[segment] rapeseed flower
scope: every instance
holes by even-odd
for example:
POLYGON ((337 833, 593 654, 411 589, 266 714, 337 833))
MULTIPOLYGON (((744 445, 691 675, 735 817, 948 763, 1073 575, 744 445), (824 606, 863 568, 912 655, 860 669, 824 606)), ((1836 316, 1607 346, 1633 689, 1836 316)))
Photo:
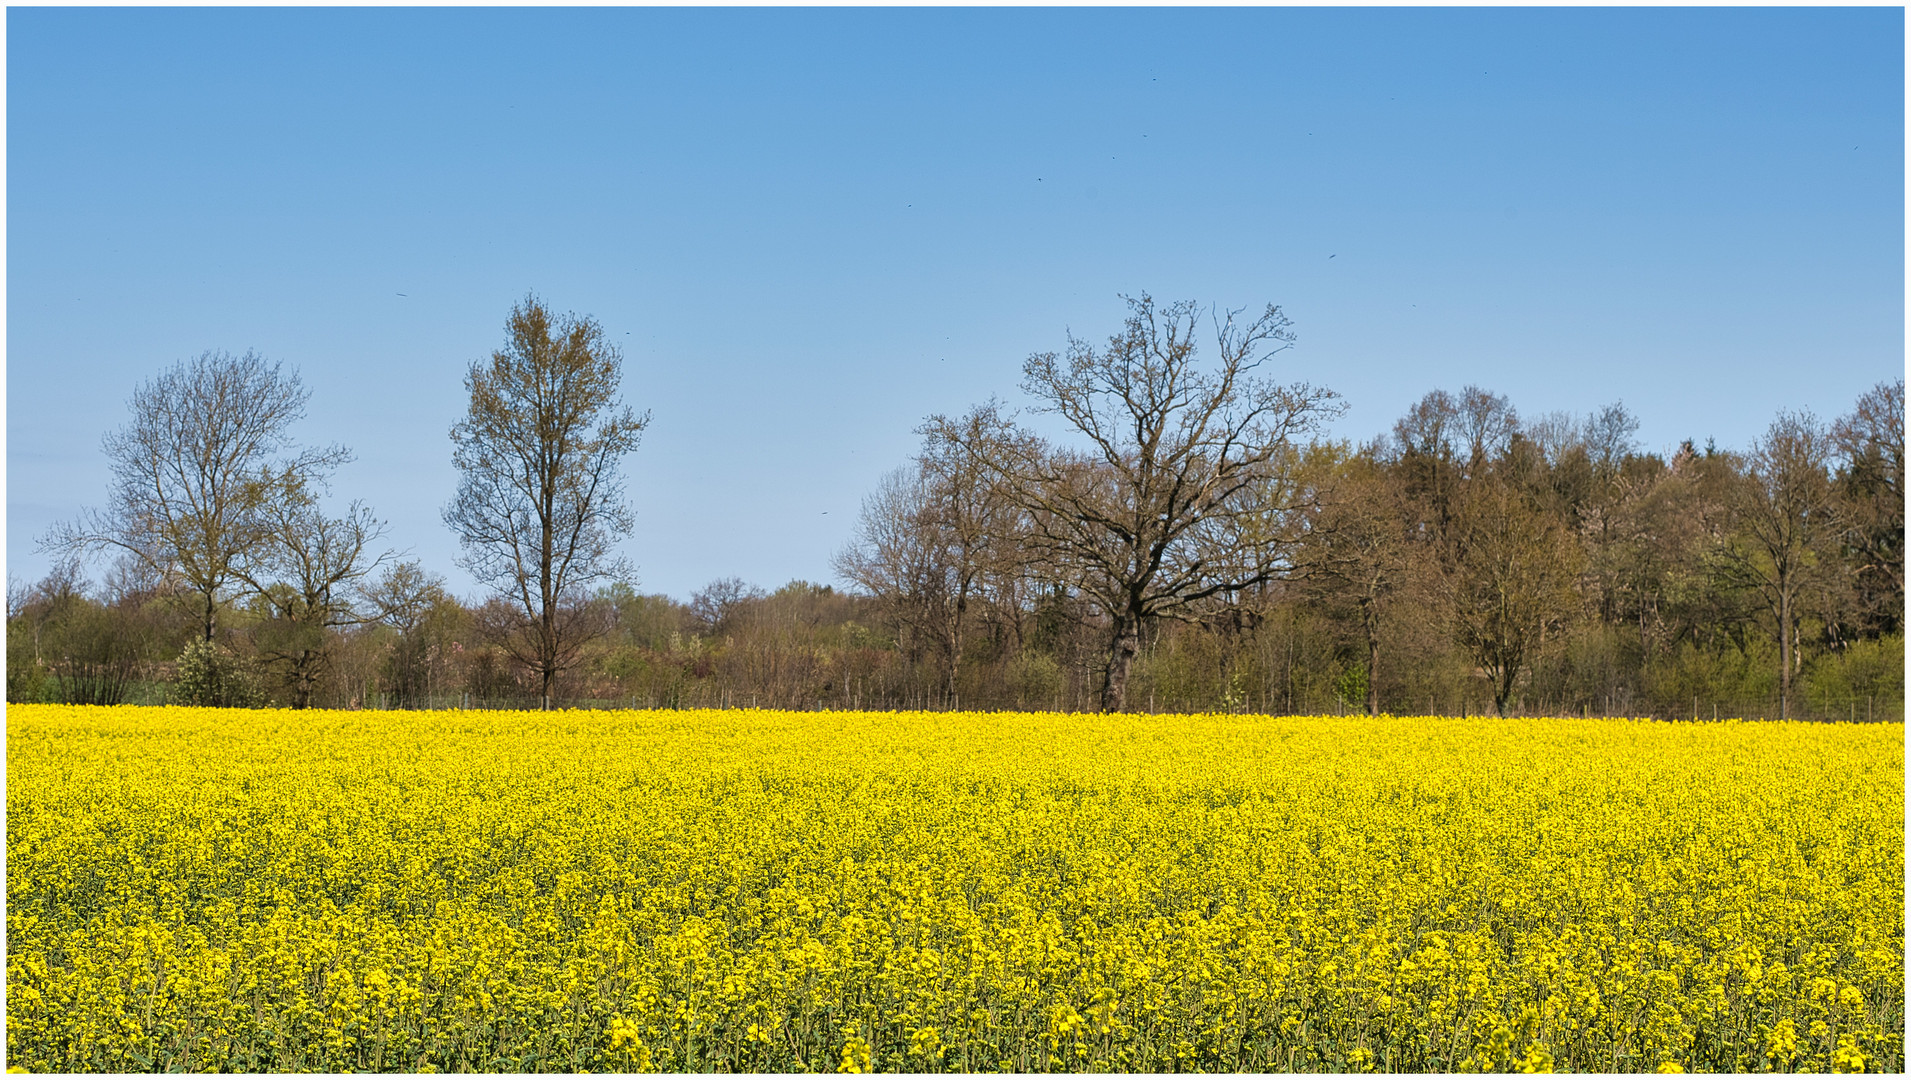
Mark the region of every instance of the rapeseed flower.
POLYGON ((15 706, 8 712, 7 1063, 34 1071, 1261 1070, 1903 1070, 1903 726, 1452 719, 725 712, 308 712, 15 706))

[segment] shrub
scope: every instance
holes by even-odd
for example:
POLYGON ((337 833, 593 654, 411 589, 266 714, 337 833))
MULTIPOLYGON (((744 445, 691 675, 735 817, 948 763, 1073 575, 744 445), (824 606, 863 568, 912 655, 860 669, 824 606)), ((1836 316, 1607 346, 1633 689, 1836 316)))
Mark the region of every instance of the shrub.
POLYGON ((1904 639, 1902 635, 1890 635, 1880 639, 1859 640, 1842 650, 1821 657, 1811 665, 1804 679, 1805 696, 1809 706, 1832 716, 1850 715, 1862 718, 1870 716, 1877 705, 1889 706, 1902 701, 1904 689, 1904 639))
POLYGON ((246 661, 213 642, 198 638, 188 644, 179 656, 171 697, 174 704, 218 707, 256 708, 268 704, 260 679, 246 661))

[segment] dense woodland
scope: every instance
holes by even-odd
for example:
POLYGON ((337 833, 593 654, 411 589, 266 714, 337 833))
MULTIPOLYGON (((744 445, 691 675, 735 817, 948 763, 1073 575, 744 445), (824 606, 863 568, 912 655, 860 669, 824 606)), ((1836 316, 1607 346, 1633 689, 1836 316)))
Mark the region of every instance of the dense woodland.
MULTIPOLYGON (((1129 711, 1491 713, 1902 719, 1903 707, 1903 381, 1880 385, 1832 423, 1787 412, 1744 452, 1686 443, 1669 457, 1640 450, 1624 409, 1523 419, 1506 399, 1477 389, 1427 395, 1384 436, 1360 446, 1315 439, 1283 447, 1275 572, 1251 588, 1219 591, 1142 625, 1122 707, 1129 711)), ((1110 658, 1108 606, 1025 534, 1035 525, 963 458, 950 421, 925 426, 924 452, 870 495, 829 585, 795 581, 769 592, 733 578, 714 582, 684 603, 612 580, 563 605, 576 645, 552 685, 553 702, 573 706, 1085 710, 1101 707, 1110 658)), ((8 585, 7 700, 158 703, 173 699, 354 708, 536 707, 540 675, 504 640, 515 620, 505 598, 461 599, 416 562, 384 560, 331 598, 320 621, 291 601, 284 582, 229 582, 211 606, 180 579, 122 553, 93 581, 70 559, 42 581, 8 585)))

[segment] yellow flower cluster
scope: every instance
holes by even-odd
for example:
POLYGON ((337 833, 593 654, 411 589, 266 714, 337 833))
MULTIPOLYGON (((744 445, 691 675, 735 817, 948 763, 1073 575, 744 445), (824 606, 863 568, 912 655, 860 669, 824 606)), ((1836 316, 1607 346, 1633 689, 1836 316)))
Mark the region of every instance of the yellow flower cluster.
POLYGON ((1904 1067, 1904 747, 1902 726, 1453 719, 712 712, 311 712, 13 706, 7 719, 7 1063, 36 1071, 157 1070, 1300 1070, 1901 1071, 1904 1067))

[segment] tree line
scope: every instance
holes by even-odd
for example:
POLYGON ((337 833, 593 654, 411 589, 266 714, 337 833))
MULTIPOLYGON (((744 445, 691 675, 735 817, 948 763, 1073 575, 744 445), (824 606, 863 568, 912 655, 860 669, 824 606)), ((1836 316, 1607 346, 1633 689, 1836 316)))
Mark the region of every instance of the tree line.
POLYGON ((1020 406, 998 398, 921 424, 919 454, 877 485, 832 569, 846 588, 796 581, 771 593, 730 577, 683 601, 640 593, 618 548, 635 530, 619 471, 648 421, 618 398, 622 358, 592 318, 555 314, 533 295, 512 310, 503 347, 467 370, 468 411, 450 433, 461 484, 442 514, 483 594, 459 599, 437 573, 382 546, 385 525, 359 501, 328 511, 330 477, 350 451, 294 447, 285 434, 308 399, 298 375, 255 355, 208 354, 176 365, 134 392, 129 423, 104 440, 114 479, 106 506, 55 527, 41 541, 60 561, 42 582, 8 585, 8 699, 353 707, 699 707, 1325 711, 1901 718, 1903 697, 1903 380, 1879 384, 1833 422, 1787 410, 1741 453, 1686 442, 1668 457, 1643 451, 1625 407, 1523 418, 1507 398, 1476 387, 1427 393, 1383 435, 1358 445, 1324 436, 1341 403, 1330 389, 1272 376, 1296 337, 1278 306, 1253 315, 1138 296, 1105 343, 1077 339, 1026 360, 1020 406))

